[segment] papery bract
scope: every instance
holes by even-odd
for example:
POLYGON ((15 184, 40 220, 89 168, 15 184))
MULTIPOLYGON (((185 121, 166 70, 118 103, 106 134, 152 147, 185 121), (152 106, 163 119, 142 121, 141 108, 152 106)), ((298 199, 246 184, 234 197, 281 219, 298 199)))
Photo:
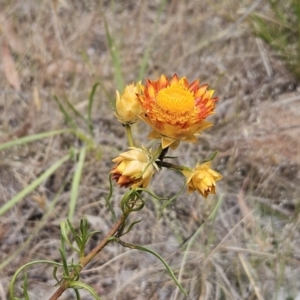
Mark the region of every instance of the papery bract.
POLYGON ((141 107, 140 103, 137 98, 137 94, 142 92, 141 91, 143 90, 143 85, 142 87, 141 82, 140 82, 136 84, 133 83, 126 86, 124 91, 121 96, 119 92, 120 91, 116 91, 116 116, 121 123, 124 124, 131 124, 136 122, 139 121, 139 116, 141 112, 141 107))
POLYGON ((155 163, 152 160, 151 154, 145 149, 141 148, 130 147, 128 151, 122 153, 116 158, 112 161, 118 164, 109 172, 112 174, 112 178, 122 187, 133 187, 131 188, 139 187, 146 188, 148 185, 157 167, 155 163))
POLYGON ((195 191, 195 190, 199 193, 205 198, 207 198, 209 194, 216 194, 216 181, 223 179, 222 175, 210 168, 211 165, 210 162, 206 162, 206 163, 195 166, 197 167, 191 171, 182 171, 184 175, 186 178, 186 184, 188 188, 188 193, 191 193, 195 191))
POLYGON ((141 118, 153 129, 148 138, 162 140, 162 149, 170 146, 173 150, 179 145, 180 141, 194 142, 198 141, 194 135, 213 125, 205 120, 208 116, 214 113, 218 97, 212 97, 214 90, 207 90, 208 85, 199 86, 199 79, 189 83, 185 77, 179 78, 175 73, 170 81, 163 75, 156 81, 147 80, 143 93, 138 93, 138 98, 141 104, 142 108, 141 118))

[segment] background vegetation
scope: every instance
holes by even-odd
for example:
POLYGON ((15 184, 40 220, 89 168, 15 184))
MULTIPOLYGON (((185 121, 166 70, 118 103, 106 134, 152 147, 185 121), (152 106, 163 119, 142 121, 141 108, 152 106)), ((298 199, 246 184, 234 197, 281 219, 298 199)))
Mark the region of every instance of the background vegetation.
MULTIPOLYGON (((198 78, 215 90, 220 99, 216 114, 210 118, 216 125, 200 137, 198 144, 182 144, 175 153, 178 163, 189 165, 219 149, 214 167, 225 177, 218 185, 218 196, 204 200, 198 195, 181 195, 159 220, 159 203, 149 200, 141 213, 143 217, 126 239, 130 242, 152 248, 167 260, 192 299, 300 299, 299 168, 300 97, 299 92, 299 1, 202 0, 188 1, 86 1, 67 0, 43 1, 17 1, 1 0, 0 5, 0 41, 2 54, 0 66, 0 299, 8 299, 8 286, 13 274, 20 266, 37 259, 60 261, 60 223, 69 217, 76 228, 81 217, 86 216, 91 230, 100 230, 87 245, 92 249, 112 225, 112 219, 105 205, 105 197, 109 191, 108 174, 112 166, 111 159, 125 149, 126 140, 123 129, 114 116, 111 108, 116 90, 133 81, 145 78, 156 79, 160 74, 185 76, 191 80, 198 78), (221 200, 221 205, 215 218, 207 219, 221 200), (97 81, 98 85, 93 98, 90 91, 97 81)), ((159 261, 150 255, 114 245, 109 247, 83 272, 82 280, 92 286, 103 299, 184 299, 159 261)), ((27 269, 29 299, 47 299, 53 292, 53 266, 40 265, 27 269)), ((153 179, 152 187, 160 196, 172 196, 180 189, 182 180, 176 172, 166 178, 164 170, 153 179)), ((136 126, 135 133, 147 146, 147 127, 136 126)), ((117 210, 123 189, 115 189, 113 203, 117 210)), ((22 298, 23 279, 20 275, 15 292, 22 298)), ((75 299, 74 292, 68 291, 60 299, 75 299)), ((82 299, 91 299, 90 295, 81 290, 82 299)), ((77 258, 70 249, 70 260, 77 258)))

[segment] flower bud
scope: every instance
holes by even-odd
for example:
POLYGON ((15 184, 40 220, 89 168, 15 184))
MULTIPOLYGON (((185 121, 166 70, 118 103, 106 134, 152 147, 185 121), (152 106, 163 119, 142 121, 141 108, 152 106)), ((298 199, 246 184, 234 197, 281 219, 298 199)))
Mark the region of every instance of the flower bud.
POLYGON ((139 187, 146 188, 148 185, 157 167, 155 163, 151 161, 151 156, 149 152, 145 149, 130 147, 128 151, 122 153, 116 158, 112 160, 118 164, 111 170, 112 178, 122 187, 133 187, 131 188, 139 187))
POLYGON ((186 179, 186 183, 188 188, 188 193, 191 193, 195 191, 195 190, 205 198, 207 198, 209 194, 216 194, 216 181, 222 179, 222 175, 215 171, 210 168, 210 162, 206 162, 206 163, 199 165, 197 165, 195 169, 192 171, 182 171, 187 180, 186 179))
POLYGON ((121 123, 124 124, 131 124, 136 122, 139 120, 139 116, 141 112, 141 107, 140 103, 137 98, 137 94, 141 92, 143 88, 143 87, 140 82, 136 84, 132 83, 132 84, 126 86, 124 91, 121 97, 119 91, 116 91, 116 116, 121 123))

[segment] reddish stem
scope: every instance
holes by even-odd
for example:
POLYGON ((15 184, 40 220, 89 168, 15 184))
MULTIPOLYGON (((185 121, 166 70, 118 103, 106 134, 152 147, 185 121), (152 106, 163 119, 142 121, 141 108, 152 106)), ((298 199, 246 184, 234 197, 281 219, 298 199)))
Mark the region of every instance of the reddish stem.
MULTIPOLYGON (((91 252, 81 259, 79 263, 80 267, 79 272, 104 248, 109 242, 109 238, 113 237, 118 231, 122 226, 126 220, 128 216, 128 214, 123 214, 115 224, 106 236, 91 252)), ((69 282, 66 278, 61 282, 60 286, 56 291, 49 299, 50 300, 55 300, 59 298, 62 294, 69 286, 69 282)), ((71 278, 72 276, 76 274, 72 274, 71 273, 71 278)))

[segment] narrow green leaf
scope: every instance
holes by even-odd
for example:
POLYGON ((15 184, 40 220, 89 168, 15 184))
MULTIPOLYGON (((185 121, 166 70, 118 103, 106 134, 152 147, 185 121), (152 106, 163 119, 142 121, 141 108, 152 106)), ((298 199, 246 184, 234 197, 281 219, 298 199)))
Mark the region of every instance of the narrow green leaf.
POLYGON ((121 200, 121 202, 120 206, 123 213, 128 214, 131 212, 140 210, 144 207, 145 203, 145 202, 141 196, 140 192, 138 192, 142 189, 136 188, 129 190, 123 197, 121 200), (137 198, 139 198, 140 202, 140 203, 137 202, 137 198), (132 207, 133 201, 135 201, 135 205, 133 206, 132 207))
POLYGON ((127 205, 126 207, 126 204, 131 198, 134 192, 134 189, 127 191, 123 197, 122 197, 120 205, 122 212, 125 213, 127 205))
POLYGON ((154 30, 152 30, 153 33, 151 38, 150 38, 147 46, 144 52, 140 66, 138 77, 138 81, 143 79, 145 75, 147 68, 151 51, 153 47, 155 40, 157 36, 157 32, 158 26, 160 23, 160 19, 163 11, 166 5, 167 0, 162 0, 158 8, 154 26, 154 30))
POLYGON ((85 216, 84 218, 80 220, 80 230, 81 234, 80 238, 81 242, 79 246, 80 252, 80 257, 84 257, 84 252, 87 241, 89 236, 88 233, 88 224, 87 219, 85 216))
POLYGON ((53 270, 53 274, 52 272, 53 277, 57 282, 58 284, 60 281, 57 276, 57 269, 58 269, 56 265, 53 270))
POLYGON ((208 220, 215 219, 222 203, 223 197, 219 197, 218 201, 216 205, 211 213, 208 218, 208 220))
MULTIPOLYGON (((184 267, 186 263, 188 256, 190 253, 191 246, 192 246, 196 239, 196 238, 200 233, 204 227, 206 223, 202 223, 201 225, 196 231, 190 239, 188 243, 182 260, 180 269, 178 277, 180 281, 183 273, 184 267)), ((214 220, 220 207, 222 203, 222 197, 220 197, 214 209, 210 215, 209 214, 208 220, 214 220)), ((175 296, 176 298, 176 293, 175 296)))
POLYGON ((31 300, 29 299, 28 290, 28 277, 26 271, 24 274, 24 284, 22 286, 24 297, 25 300, 31 300))
POLYGON ((37 187, 52 174, 69 159, 69 155, 67 155, 55 163, 40 176, 36 179, 30 184, 11 199, 0 208, 0 216, 7 212, 10 209, 20 201, 27 195, 30 193, 37 187))
POLYGON ((87 236, 88 226, 87 219, 84 215, 84 218, 80 219, 80 226, 79 226, 81 238, 83 240, 85 240, 87 236))
POLYGON ((56 266, 62 266, 62 264, 60 263, 55 262, 46 260, 37 260, 28 263, 20 267, 14 274, 11 280, 9 287, 9 291, 10 299, 17 299, 14 295, 14 289, 16 280, 19 274, 26 268, 33 265, 38 264, 44 264, 42 263, 50 264, 56 266))
POLYGON ((60 228, 61 236, 69 246, 72 246, 72 244, 68 237, 68 233, 69 229, 67 222, 68 221, 62 221, 60 224, 60 228))
POLYGON ((67 221, 69 228, 70 229, 74 239, 75 239, 76 243, 78 247, 79 248, 80 248, 82 244, 82 235, 78 234, 74 228, 68 218, 67 221))
POLYGON ((59 108, 63 114, 65 118, 66 122, 74 128, 77 128, 77 126, 73 119, 72 118, 67 112, 60 101, 56 95, 55 94, 54 99, 59 107, 59 108))
POLYGON ((107 98, 112 109, 115 111, 116 108, 115 103, 115 96, 112 97, 111 93, 107 90, 104 84, 100 81, 99 80, 99 84, 101 88, 104 92, 106 96, 106 98, 107 98))
POLYGON ((116 82, 117 89, 122 92, 125 86, 123 77, 121 69, 121 58, 120 54, 112 37, 110 34, 108 27, 107 22, 104 16, 105 15, 103 15, 106 37, 107 38, 108 46, 112 60, 113 65, 114 69, 114 73, 116 82))
POLYGON ((75 263, 74 265, 72 261, 71 267, 74 273, 75 277, 72 277, 74 281, 77 281, 79 279, 80 275, 80 265, 76 264, 75 263))
POLYGON ((64 243, 65 241, 75 252, 79 253, 79 249, 78 249, 72 245, 74 244, 69 240, 68 235, 70 229, 73 235, 74 235, 74 232, 76 236, 76 233, 73 227, 67 226, 69 225, 66 221, 62 221, 64 222, 61 222, 60 226, 62 238, 64 239, 64 243))
POLYGON ((64 99, 67 104, 67 105, 72 111, 75 115, 76 116, 85 121, 86 121, 84 117, 74 106, 74 105, 66 98, 64 99))
POLYGON ((133 249, 137 249, 142 251, 147 252, 155 256, 163 263, 170 275, 173 280, 177 286, 185 296, 189 296, 187 294, 176 277, 168 264, 159 254, 152 250, 146 247, 142 246, 129 244, 124 242, 120 240, 117 240, 120 244, 126 247, 133 249))
POLYGON ((44 226, 47 222, 48 218, 52 215, 53 210, 59 200, 61 194, 65 189, 66 184, 69 182, 70 173, 64 180, 61 185, 57 193, 53 199, 51 199, 51 203, 50 204, 39 223, 31 232, 31 233, 27 239, 23 242, 21 247, 20 247, 8 257, 3 261, 0 264, 0 274, 2 269, 12 261, 21 255, 22 252, 26 251, 26 249, 30 244, 31 241, 36 237, 38 233, 44 226))
POLYGON ((104 197, 106 202, 106 207, 108 207, 112 215, 113 219, 113 220, 115 223, 117 219, 116 216, 115 212, 112 205, 110 201, 112 197, 113 191, 112 178, 111 173, 109 177, 109 182, 110 188, 109 193, 107 197, 104 197))
POLYGON ((88 110, 88 125, 89 131, 91 136, 94 136, 94 131, 92 119, 92 111, 94 96, 97 88, 100 83, 99 82, 95 84, 94 85, 91 92, 89 97, 88 110))
POLYGON ((129 202, 131 201, 125 202, 125 204, 127 208, 127 212, 130 213, 128 212, 138 211, 142 209, 144 207, 145 203, 145 202, 141 196, 141 194, 139 193, 135 193, 135 198, 139 198, 140 202, 139 204, 134 198, 133 198, 129 200, 133 200, 135 201, 135 205, 133 207, 132 204, 129 202))
POLYGON ((81 299, 79 291, 76 289, 74 289, 75 295, 77 300, 80 300, 81 299))
POLYGON ((91 138, 86 134, 83 131, 76 129, 74 130, 73 131, 74 135, 76 135, 78 139, 79 139, 83 142, 89 147, 87 148, 95 149, 96 147, 94 140, 91 138))
POLYGON ((213 159, 217 156, 218 152, 219 151, 214 151, 209 157, 201 161, 201 163, 209 162, 210 161, 215 160, 213 159))
POLYGON ((92 236, 95 234, 102 232, 100 231, 94 231, 90 232, 87 236, 87 240, 92 236))
POLYGON ((74 215, 79 191, 79 185, 83 168, 84 166, 86 151, 86 147, 82 147, 79 154, 79 160, 75 170, 73 179, 72 183, 71 192, 71 197, 69 207, 68 219, 71 220, 72 220, 74 215))
POLYGON ((32 142, 36 141, 37 140, 47 138, 52 136, 61 134, 65 133, 70 132, 70 129, 63 129, 65 130, 61 130, 46 132, 32 135, 17 139, 0 145, 0 151, 15 146, 17 146, 32 142))
POLYGON ((69 287, 75 289, 84 289, 88 291, 96 300, 101 300, 101 298, 99 297, 94 289, 88 285, 82 282, 78 281, 73 281, 69 283, 69 287))
POLYGON ((164 209, 168 206, 181 194, 184 189, 186 185, 185 183, 184 183, 180 190, 172 197, 165 203, 161 206, 159 217, 160 220, 161 217, 164 209))
POLYGON ((140 222, 141 222, 141 220, 137 220, 137 221, 132 222, 129 226, 127 230, 127 232, 126 230, 123 234, 122 232, 122 236, 123 236, 130 232, 134 225, 140 222))
POLYGON ((146 189, 142 188, 137 188, 135 189, 136 193, 140 194, 140 192, 146 193, 152 197, 158 200, 168 200, 168 198, 164 197, 160 197, 156 195, 152 192, 146 189))
POLYGON ((58 249, 61 254, 61 258, 63 263, 64 275, 65 278, 69 277, 69 269, 66 259, 66 254, 65 250, 66 249, 60 248, 58 249))
POLYGON ((66 220, 68 221, 66 221, 68 225, 68 226, 71 231, 74 237, 76 234, 76 232, 69 219, 66 220))

